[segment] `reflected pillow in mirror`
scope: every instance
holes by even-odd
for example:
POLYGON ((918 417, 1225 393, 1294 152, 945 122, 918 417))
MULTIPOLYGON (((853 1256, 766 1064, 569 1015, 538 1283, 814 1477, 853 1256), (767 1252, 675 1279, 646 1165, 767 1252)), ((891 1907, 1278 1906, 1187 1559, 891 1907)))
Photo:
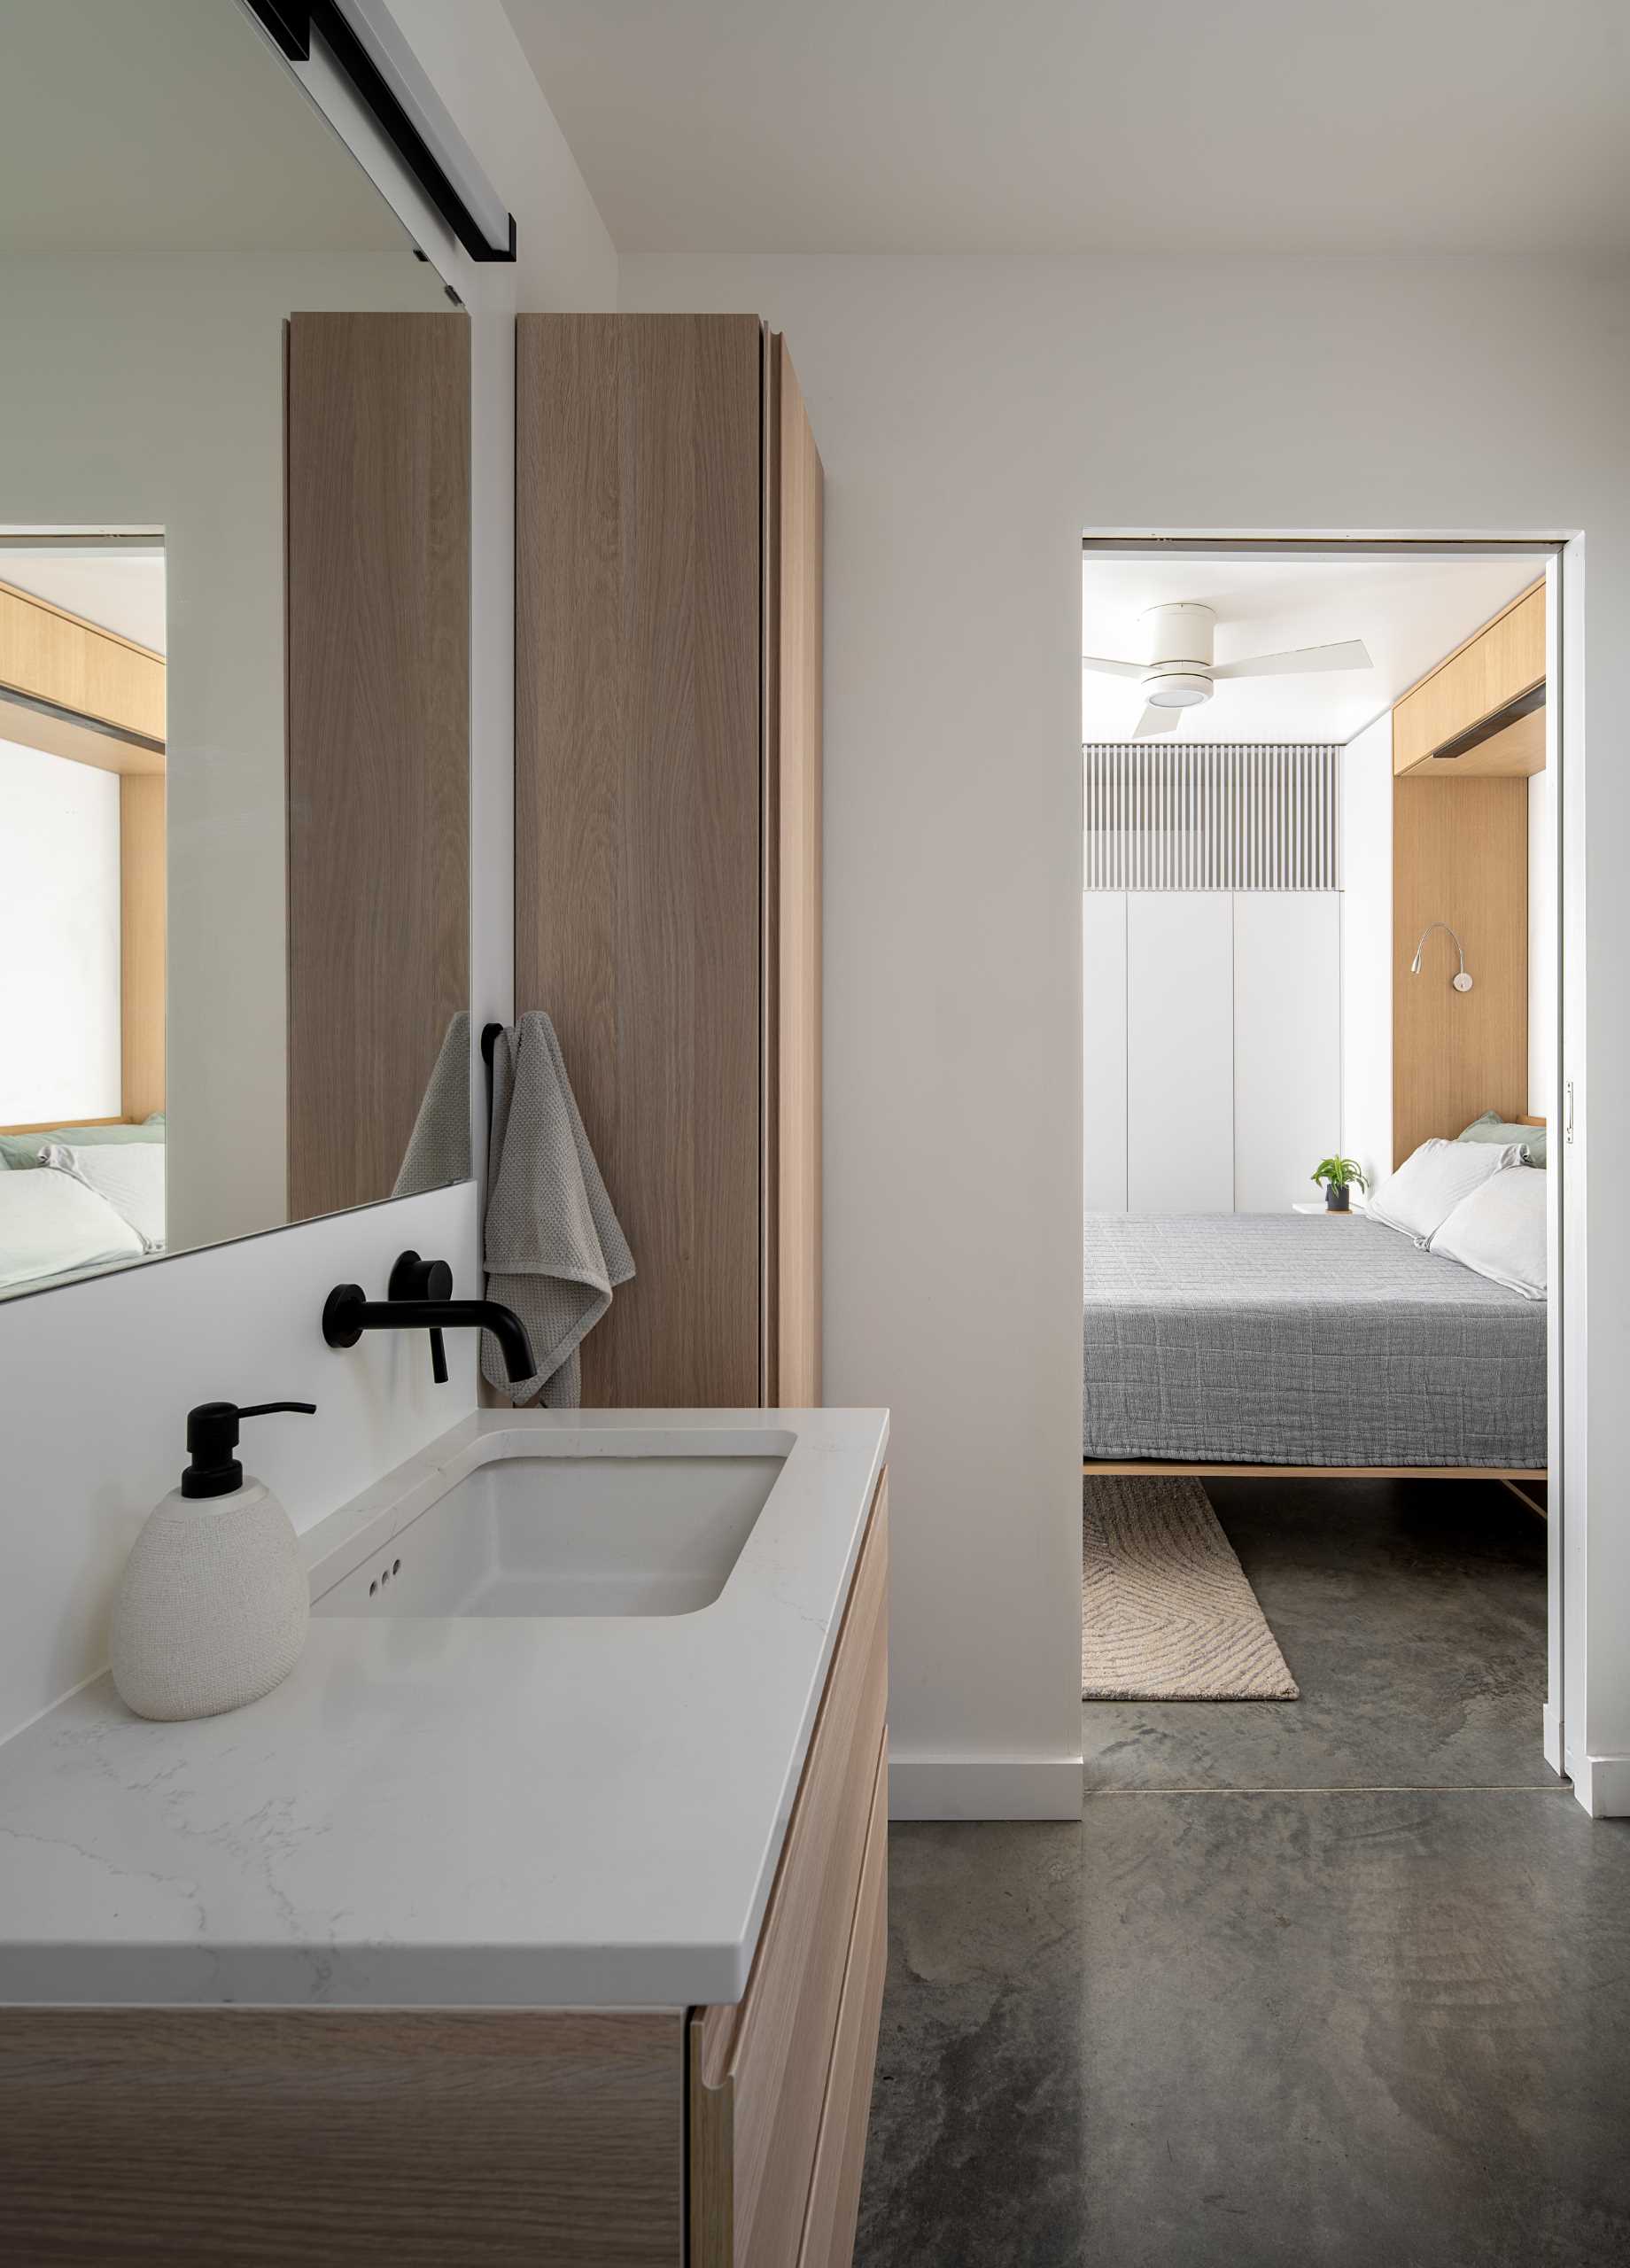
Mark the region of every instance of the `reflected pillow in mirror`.
POLYGON ((43 1151, 54 1144, 79 1146, 120 1146, 129 1144, 163 1144, 167 1131, 163 1115, 158 1115, 139 1125, 122 1122, 98 1125, 68 1123, 27 1134, 0 1134, 0 1158, 8 1168, 33 1169, 43 1162, 43 1151))
POLYGON ((113 1146, 50 1145, 44 1154, 46 1166, 69 1175, 104 1199, 137 1232, 146 1251, 161 1250, 165 1241, 165 1186, 166 1149, 162 1144, 149 1143, 113 1146))
POLYGON ((1430 1249, 1520 1293, 1525 1299, 1543 1300, 1547 1293, 1547 1218, 1545 1175, 1523 1163, 1502 1169, 1463 1199, 1432 1238, 1430 1249))
POLYGON ((1420 1146, 1397 1170, 1380 1183, 1370 1200, 1369 1217, 1412 1238, 1424 1247, 1457 1204, 1474 1189, 1505 1168, 1521 1163, 1520 1148, 1463 1143, 1434 1137, 1420 1146))
POLYGON ((0 1290, 19 1287, 35 1279, 104 1262, 140 1257, 144 1248, 141 1236, 105 1199, 67 1173, 53 1170, 0 1175, 0 1290))

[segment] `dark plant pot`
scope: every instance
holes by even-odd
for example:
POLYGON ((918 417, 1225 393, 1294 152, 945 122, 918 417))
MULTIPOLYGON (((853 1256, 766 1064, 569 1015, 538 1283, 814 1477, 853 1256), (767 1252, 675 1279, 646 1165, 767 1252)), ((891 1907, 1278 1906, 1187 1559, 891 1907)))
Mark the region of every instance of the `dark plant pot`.
POLYGON ((1325 1188, 1325 1201, 1327 1209, 1337 1212, 1347 1212, 1350 1208, 1350 1190, 1348 1184, 1328 1183, 1325 1188))

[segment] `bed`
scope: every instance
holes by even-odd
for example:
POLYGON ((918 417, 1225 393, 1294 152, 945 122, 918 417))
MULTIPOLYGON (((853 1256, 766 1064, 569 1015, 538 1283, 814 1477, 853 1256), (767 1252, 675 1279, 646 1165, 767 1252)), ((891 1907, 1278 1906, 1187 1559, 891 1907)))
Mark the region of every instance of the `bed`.
POLYGON ((1249 1215, 1135 1216, 1088 1214, 1084 1243, 1083 1460, 1100 1463, 1440 1468, 1540 1476, 1546 1467, 1547 1307, 1359 1216, 1249 1215))

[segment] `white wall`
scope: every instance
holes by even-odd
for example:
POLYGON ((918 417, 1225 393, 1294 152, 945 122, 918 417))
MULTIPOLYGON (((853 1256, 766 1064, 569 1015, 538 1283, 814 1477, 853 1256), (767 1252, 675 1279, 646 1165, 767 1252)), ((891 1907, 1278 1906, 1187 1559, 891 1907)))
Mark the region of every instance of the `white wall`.
POLYGON ((1393 825, 1392 718, 1390 710, 1346 747, 1341 757, 1342 1149, 1357 1159, 1371 1186, 1393 1167, 1393 825))
MULTIPOLYGON (((1589 532, 1569 576, 1570 734, 1630 705, 1630 454, 1622 403, 1624 276, 1556 260, 764 257, 625 256, 621 299, 629 309, 757 309, 788 336, 827 468, 826 1360, 829 1398, 892 1403, 896 1547, 892 1720, 902 1799, 1021 1809, 1044 1789, 1066 1810, 1078 1737, 1080 1018, 1079 540, 1083 530, 1589 532)), ((1587 950, 1572 957, 1591 1049, 1588 1092, 1576 1048, 1580 1138, 1570 1158, 1568 1301, 1588 1305, 1592 1398, 1571 1389, 1568 1742, 1583 1783, 1630 1775, 1630 1534, 1615 1412, 1630 1353, 1630 1216, 1603 1198, 1586 1272, 1587 1130, 1630 1112, 1630 1043, 1617 975, 1630 959, 1630 901, 1618 870, 1630 829, 1630 774, 1605 743, 1590 777, 1587 950)))
POLYGON ((1528 781, 1527 947, 1528 1068, 1527 1108, 1529 1113, 1553 1118, 1556 1033, 1556 855, 1554 774, 1548 769, 1532 776, 1528 781))
POLYGON ((108 1616, 120 1567, 148 1511, 179 1480, 188 1408, 206 1400, 310 1399, 318 1414, 256 1421, 244 1427, 242 1462, 278 1493, 302 1532, 475 1406, 475 1333, 448 1336, 449 1383, 435 1386, 423 1334, 368 1333, 354 1350, 331 1351, 320 1336, 322 1302, 335 1282, 356 1281, 381 1297, 392 1262, 404 1247, 454 1260, 458 1296, 474 1296, 475 1186, 469 1184, 251 1240, 136 1265, 100 1278, 0 1301, 0 1369, 7 1414, 0 1514, 0 1740, 105 1666, 108 1616))
POLYGON ((521 311, 595 311, 616 306, 617 255, 587 187, 499 0, 391 0, 391 11, 517 224, 517 260, 513 275, 516 305, 521 311))
POLYGON ((120 785, 117 774, 0 741, 0 1125, 120 1115, 120 785))

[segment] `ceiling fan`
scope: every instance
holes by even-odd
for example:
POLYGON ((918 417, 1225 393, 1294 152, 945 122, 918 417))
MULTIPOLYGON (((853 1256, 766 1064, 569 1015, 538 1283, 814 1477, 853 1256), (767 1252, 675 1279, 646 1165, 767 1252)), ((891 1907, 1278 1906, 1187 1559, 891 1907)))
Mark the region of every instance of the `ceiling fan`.
POLYGON ((1083 655, 1083 668, 1141 681, 1146 704, 1133 737, 1141 738, 1176 731, 1183 711, 1210 700, 1216 680, 1369 668, 1373 665, 1362 641, 1355 640, 1265 655, 1215 665, 1212 660, 1215 610, 1197 602, 1152 606, 1139 617, 1148 627, 1149 660, 1141 663, 1083 655))

